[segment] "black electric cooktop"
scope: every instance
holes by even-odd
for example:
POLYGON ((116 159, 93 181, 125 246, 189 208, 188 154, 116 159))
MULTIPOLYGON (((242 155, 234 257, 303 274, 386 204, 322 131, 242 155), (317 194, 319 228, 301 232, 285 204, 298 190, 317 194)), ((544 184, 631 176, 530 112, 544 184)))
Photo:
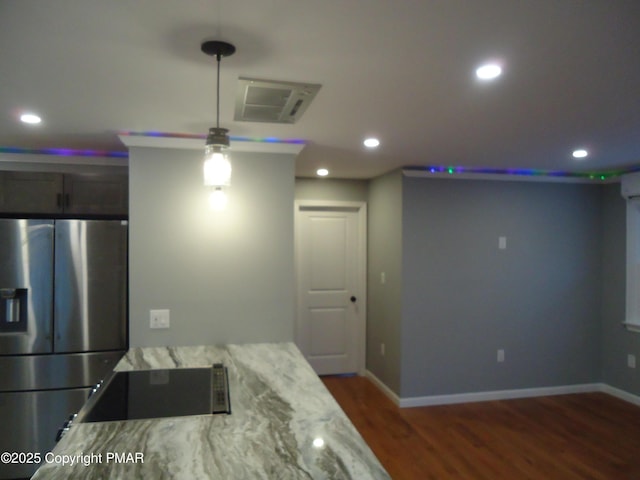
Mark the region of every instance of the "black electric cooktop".
POLYGON ((87 404, 88 411, 82 418, 81 422, 98 422, 223 413, 231 414, 229 396, 227 370, 222 364, 215 364, 210 368, 189 368, 125 371, 114 372, 113 376, 102 386, 97 391, 87 404))

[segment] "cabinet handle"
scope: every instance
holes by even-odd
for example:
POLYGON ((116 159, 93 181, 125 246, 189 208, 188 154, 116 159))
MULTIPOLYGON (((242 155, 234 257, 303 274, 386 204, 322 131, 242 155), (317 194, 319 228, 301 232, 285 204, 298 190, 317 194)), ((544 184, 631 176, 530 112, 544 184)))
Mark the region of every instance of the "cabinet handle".
POLYGON ((56 205, 58 208, 62 207, 62 194, 60 193, 59 192, 56 196, 56 205))

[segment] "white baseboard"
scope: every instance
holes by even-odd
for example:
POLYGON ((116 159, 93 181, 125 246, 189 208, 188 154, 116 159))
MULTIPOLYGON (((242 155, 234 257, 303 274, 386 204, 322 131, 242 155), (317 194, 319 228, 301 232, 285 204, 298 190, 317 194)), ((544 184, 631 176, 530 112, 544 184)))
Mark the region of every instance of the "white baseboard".
POLYGON ((582 384, 561 386, 533 388, 465 393, 461 394, 439 395, 401 398, 369 370, 364 373, 384 394, 392 400, 394 404, 401 408, 442 405, 464 403, 534 397, 593 392, 602 392, 640 406, 640 396, 635 395, 603 383, 582 384))
POLYGON ((418 397, 400 398, 399 405, 401 408, 410 407, 442 405, 487 401, 548 396, 599 391, 599 384, 580 384, 576 385, 533 388, 494 391, 476 392, 459 394, 439 395, 418 397))
POLYGON ((364 376, 371 380, 387 397, 391 399, 396 406, 400 406, 400 399, 397 394, 396 394, 383 382, 374 374, 370 370, 365 370, 365 374, 364 376))
POLYGON ((640 407, 640 396, 635 395, 607 384, 600 384, 600 391, 634 404, 640 407))

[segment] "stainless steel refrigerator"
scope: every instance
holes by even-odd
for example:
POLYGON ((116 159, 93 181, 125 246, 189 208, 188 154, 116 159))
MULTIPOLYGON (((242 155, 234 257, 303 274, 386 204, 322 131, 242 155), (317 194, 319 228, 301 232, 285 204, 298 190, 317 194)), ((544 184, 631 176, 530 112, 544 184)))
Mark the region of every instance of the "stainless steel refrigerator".
MULTIPOLYGON (((69 416, 78 411, 86 399, 91 387, 101 380, 115 365, 127 349, 127 222, 118 220, 76 220, 0 219, 0 452, 44 453, 53 448, 57 431, 69 416)), ((0 463, 0 479, 29 477, 38 468, 35 464, 0 463)))

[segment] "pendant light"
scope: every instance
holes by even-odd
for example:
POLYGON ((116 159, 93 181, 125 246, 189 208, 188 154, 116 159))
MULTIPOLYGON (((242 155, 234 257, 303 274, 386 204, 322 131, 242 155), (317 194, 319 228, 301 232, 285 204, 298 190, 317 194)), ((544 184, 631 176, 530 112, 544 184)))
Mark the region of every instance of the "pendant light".
POLYGON ((226 42, 218 41, 206 41, 201 44, 201 51, 210 56, 215 56, 217 63, 216 115, 216 127, 210 128, 205 145, 205 156, 203 169, 205 186, 214 187, 213 198, 214 194, 219 200, 215 203, 220 204, 220 196, 225 196, 222 188, 230 186, 231 172, 231 164, 225 151, 229 146, 229 142, 228 129, 220 128, 219 124, 220 96, 220 66, 221 58, 232 55, 235 51, 235 46, 226 42))

